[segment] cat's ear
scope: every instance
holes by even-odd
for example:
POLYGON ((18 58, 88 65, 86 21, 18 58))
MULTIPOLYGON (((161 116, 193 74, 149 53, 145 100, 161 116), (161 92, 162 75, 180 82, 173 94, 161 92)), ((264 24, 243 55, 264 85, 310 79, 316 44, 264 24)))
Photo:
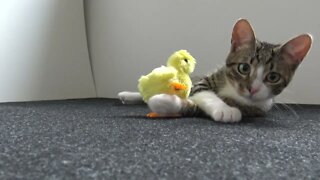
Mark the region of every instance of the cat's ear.
POLYGON ((246 48, 250 48, 255 46, 255 37, 253 29, 250 24, 246 19, 239 19, 234 26, 232 34, 231 47, 231 52, 236 51, 240 49, 246 48))
POLYGON ((312 44, 312 36, 308 34, 305 34, 298 36, 290 40, 281 47, 280 52, 283 58, 286 62, 287 63, 291 65, 299 65, 307 54, 312 44))

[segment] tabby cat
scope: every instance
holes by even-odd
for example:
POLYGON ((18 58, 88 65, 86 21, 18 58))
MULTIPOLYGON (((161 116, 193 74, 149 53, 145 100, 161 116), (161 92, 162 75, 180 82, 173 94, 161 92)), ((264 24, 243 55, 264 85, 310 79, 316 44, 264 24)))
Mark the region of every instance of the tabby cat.
MULTIPOLYGON (((275 96, 279 95, 291 80, 297 68, 310 49, 312 42, 312 37, 308 34, 303 34, 292 39, 282 45, 278 44, 271 44, 266 42, 262 42, 256 39, 252 28, 248 21, 244 19, 240 19, 236 23, 233 28, 230 52, 226 60, 226 64, 211 75, 206 76, 199 81, 194 83, 189 98, 186 100, 173 95, 161 94, 154 96, 149 100, 148 104, 151 110, 157 113, 165 115, 176 114, 178 113, 184 116, 197 116, 201 114, 207 115, 216 121, 227 122, 237 122, 241 120, 242 116, 259 116, 265 114, 272 107, 275 96)), ((118 97, 125 103, 135 102, 141 100, 139 93, 129 92, 121 92, 118 97)))

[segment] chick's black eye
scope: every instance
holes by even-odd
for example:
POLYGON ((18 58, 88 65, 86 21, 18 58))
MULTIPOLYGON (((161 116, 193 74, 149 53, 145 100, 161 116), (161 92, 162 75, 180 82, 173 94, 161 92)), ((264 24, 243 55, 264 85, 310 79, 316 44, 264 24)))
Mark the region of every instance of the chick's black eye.
POLYGON ((186 59, 183 60, 187 63, 188 63, 188 60, 186 59))
POLYGON ((247 75, 250 73, 250 65, 246 63, 240 63, 238 66, 238 70, 240 74, 247 75))
POLYGON ((273 72, 271 72, 266 76, 266 80, 271 83, 276 83, 281 79, 281 75, 279 73, 273 72))

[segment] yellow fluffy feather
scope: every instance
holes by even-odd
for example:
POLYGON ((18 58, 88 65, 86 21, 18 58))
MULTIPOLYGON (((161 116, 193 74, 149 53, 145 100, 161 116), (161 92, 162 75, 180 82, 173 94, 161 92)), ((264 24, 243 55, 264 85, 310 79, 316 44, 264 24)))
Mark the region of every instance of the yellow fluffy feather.
POLYGON ((170 56, 167 62, 167 66, 162 66, 155 69, 147 75, 141 77, 139 80, 138 88, 142 96, 144 101, 146 102, 153 96, 157 94, 174 94, 184 99, 188 97, 192 86, 192 83, 189 74, 193 72, 195 67, 196 61, 186 50, 179 50, 170 56))

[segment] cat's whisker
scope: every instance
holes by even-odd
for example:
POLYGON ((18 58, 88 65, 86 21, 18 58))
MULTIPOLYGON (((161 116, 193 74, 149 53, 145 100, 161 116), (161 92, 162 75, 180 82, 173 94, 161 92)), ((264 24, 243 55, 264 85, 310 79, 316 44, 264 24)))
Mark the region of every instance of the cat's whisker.
POLYGON ((284 110, 286 109, 280 108, 278 104, 274 104, 274 106, 276 109, 275 110, 280 113, 281 116, 285 116, 286 111, 284 110))
POLYGON ((282 111, 282 109, 277 105, 279 104, 274 104, 275 109, 278 111, 282 111))
POLYGON ((299 119, 300 117, 293 108, 288 105, 284 103, 281 103, 277 105, 280 105, 286 109, 287 110, 291 112, 295 117, 295 118, 299 119))
POLYGON ((295 108, 303 109, 303 107, 299 104, 295 102, 289 105, 291 105, 297 107, 295 108))
POLYGON ((300 104, 295 101, 290 101, 293 103, 290 103, 290 105, 295 107, 296 108, 303 109, 303 108, 300 104))
MULTIPOLYGON (((282 96, 281 98, 287 102, 290 102, 290 105, 300 109, 302 109, 302 106, 296 101, 292 99, 295 99, 291 97, 287 97, 282 96)), ((295 92, 289 89, 284 89, 282 93, 285 94, 290 93, 290 96, 292 95, 293 97, 295 94, 295 92)))
POLYGON ((292 90, 288 89, 284 89, 282 92, 282 94, 285 93, 286 94, 287 93, 291 95, 293 95, 295 92, 292 90))
MULTIPOLYGON (((290 105, 293 106, 298 107, 296 108, 302 109, 302 107, 298 102, 293 100, 294 99, 289 98, 291 99, 284 97, 281 98, 288 102, 290 102, 290 105)), ((279 102, 282 103, 284 102, 279 102)))

